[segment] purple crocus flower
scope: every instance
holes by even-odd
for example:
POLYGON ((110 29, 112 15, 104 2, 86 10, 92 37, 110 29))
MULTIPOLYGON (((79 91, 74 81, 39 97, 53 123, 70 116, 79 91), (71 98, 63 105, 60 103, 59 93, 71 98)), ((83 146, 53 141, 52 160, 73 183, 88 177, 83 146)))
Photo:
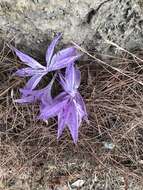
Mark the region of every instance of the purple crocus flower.
POLYGON ((54 53, 54 49, 59 40, 62 35, 57 35, 52 42, 48 48, 46 52, 46 67, 37 62, 36 60, 13 47, 12 48, 21 61, 25 63, 28 67, 21 69, 17 70, 16 75, 23 77, 27 77, 27 76, 31 77, 24 88, 19 90, 23 96, 19 99, 15 100, 15 102, 20 103, 32 103, 36 101, 40 101, 40 114, 38 118, 46 120, 52 117, 58 117, 58 139, 62 134, 63 130, 67 127, 69 128, 71 135, 73 139, 74 143, 77 143, 78 137, 78 130, 80 126, 83 119, 88 121, 87 116, 86 108, 83 100, 78 90, 80 83, 81 78, 80 73, 78 69, 74 67, 74 61, 78 59, 81 56, 77 52, 75 47, 70 47, 62 50, 55 54, 54 53), (39 90, 35 90, 36 87, 44 75, 45 75, 49 72, 59 70, 65 68, 66 66, 65 77, 59 72, 60 83, 64 90, 64 91, 54 98, 52 98, 51 93, 52 86, 56 76, 55 74, 53 78, 49 84, 44 88, 39 90))
POLYGON ((16 54, 20 59, 23 63, 25 63, 28 67, 21 69, 17 70, 15 74, 22 77, 29 76, 31 77, 24 88, 24 89, 32 91, 30 90, 32 90, 36 87, 44 75, 45 75, 49 72, 57 70, 64 68, 69 64, 78 59, 80 55, 77 52, 75 48, 76 47, 70 47, 62 50, 55 54, 54 53, 54 49, 59 40, 61 36, 61 34, 57 35, 59 36, 56 36, 48 48, 46 52, 46 66, 44 66, 37 62, 36 60, 29 56, 16 49, 15 47, 12 47, 12 50, 14 50, 16 54))
POLYGON ((87 120, 87 114, 85 105, 83 100, 79 92, 78 93, 78 88, 80 84, 80 72, 76 67, 75 69, 74 64, 70 64, 67 68, 66 70, 65 77, 64 76, 60 74, 61 84, 65 92, 63 92, 53 99, 52 104, 45 105, 43 109, 41 109, 41 112, 39 118, 46 120, 52 117, 58 116, 58 138, 60 137, 62 133, 66 126, 68 127, 72 136, 74 143, 77 143, 78 137, 78 130, 83 118, 84 119, 87 120))

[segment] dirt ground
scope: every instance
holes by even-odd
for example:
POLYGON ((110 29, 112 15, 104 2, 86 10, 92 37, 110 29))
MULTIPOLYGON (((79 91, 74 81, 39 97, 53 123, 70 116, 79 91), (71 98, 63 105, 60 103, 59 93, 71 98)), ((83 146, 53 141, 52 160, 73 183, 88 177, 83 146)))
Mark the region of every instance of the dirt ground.
POLYGON ((77 64, 82 73, 82 82, 79 90, 85 100, 89 116, 90 125, 83 123, 79 131, 79 140, 77 145, 74 145, 71 138, 68 130, 65 130, 61 139, 57 143, 57 123, 53 118, 47 122, 43 122, 36 119, 38 109, 38 105, 22 105, 16 104, 13 100, 19 97, 19 93, 18 89, 25 83, 25 79, 15 77, 13 74, 21 64, 17 57, 13 54, 4 43, 0 53, 0 190, 70 190, 74 189, 91 190, 143 190, 143 92, 143 54, 141 50, 132 53, 123 52, 115 56, 111 56, 98 54, 93 51, 89 52, 88 55, 84 54, 83 58, 77 64), (92 55, 105 62, 97 61, 92 55))

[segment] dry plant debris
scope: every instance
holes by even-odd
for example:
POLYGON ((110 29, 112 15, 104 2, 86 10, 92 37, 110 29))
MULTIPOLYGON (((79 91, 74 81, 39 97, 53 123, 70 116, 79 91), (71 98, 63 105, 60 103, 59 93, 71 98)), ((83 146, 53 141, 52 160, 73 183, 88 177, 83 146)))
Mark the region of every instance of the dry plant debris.
MULTIPOLYGON (((133 56, 127 52, 122 52, 122 55, 116 56, 98 55, 98 59, 104 60, 107 64, 103 64, 92 58, 85 55, 85 61, 79 62, 80 67, 82 74, 82 82, 80 91, 85 100, 88 109, 90 124, 84 123, 79 132, 79 141, 77 147, 73 144, 68 131, 65 131, 63 136, 59 142, 56 140, 57 126, 56 120, 52 119, 47 122, 42 122, 35 119, 38 111, 37 105, 19 105, 13 102, 19 95, 18 88, 26 82, 22 79, 17 78, 12 75, 19 65, 17 58, 11 54, 4 44, 0 54, 0 189, 5 190, 23 190, 48 189, 60 188, 57 186, 63 186, 69 189, 69 186, 78 180, 84 180, 85 183, 81 189, 112 189, 141 190, 143 185, 143 147, 143 85, 139 82, 143 82, 143 51, 133 52, 140 60, 133 56), (116 71, 113 67, 117 68, 116 71)), ((94 56, 95 52, 87 52, 94 56)))

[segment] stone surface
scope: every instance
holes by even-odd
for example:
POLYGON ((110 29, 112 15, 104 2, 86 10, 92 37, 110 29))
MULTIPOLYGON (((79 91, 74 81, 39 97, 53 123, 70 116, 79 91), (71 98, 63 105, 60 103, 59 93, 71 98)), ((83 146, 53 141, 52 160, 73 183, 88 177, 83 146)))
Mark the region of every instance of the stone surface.
POLYGON ((143 0, 71 0, 0 0, 0 35, 7 40, 13 40, 17 46, 17 44, 23 46, 23 48, 37 52, 37 51, 44 53, 47 45, 53 36, 58 32, 63 32, 63 38, 62 43, 65 44, 69 43, 72 40, 88 49, 95 49, 99 51, 106 52, 110 52, 114 49, 111 46, 105 43, 105 39, 111 40, 124 47, 128 49, 137 48, 143 47, 143 0))

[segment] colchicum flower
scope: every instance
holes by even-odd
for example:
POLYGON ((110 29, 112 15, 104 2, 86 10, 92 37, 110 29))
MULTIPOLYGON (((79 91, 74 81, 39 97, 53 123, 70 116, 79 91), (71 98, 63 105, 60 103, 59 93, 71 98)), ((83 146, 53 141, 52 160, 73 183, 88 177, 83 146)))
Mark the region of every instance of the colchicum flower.
POLYGON ((24 88, 24 89, 29 90, 33 90, 38 84, 44 75, 45 75, 49 72, 58 70, 64 68, 69 64, 78 59, 80 55, 77 52, 75 48, 76 47, 70 47, 62 50, 55 54, 54 53, 54 49, 59 40, 61 36, 61 34, 57 35, 59 36, 56 36, 48 48, 46 52, 46 66, 44 66, 37 62, 36 60, 29 56, 25 54, 13 47, 12 48, 21 61, 27 65, 28 67, 21 69, 17 70, 15 74, 22 77, 29 76, 31 77, 24 88))
POLYGON ((63 92, 53 99, 52 104, 49 105, 49 102, 46 106, 46 103, 44 107, 41 111, 39 118, 44 120, 57 116, 58 118, 58 138, 60 137, 62 133, 66 126, 69 128, 71 135, 73 139, 74 143, 77 143, 78 137, 78 130, 83 118, 84 119, 87 120, 87 114, 85 105, 83 100, 79 92, 78 93, 78 88, 80 84, 80 71, 76 68, 74 67, 74 63, 69 65, 66 69, 65 78, 61 73, 60 76, 61 84, 65 92, 63 92))
POLYGON ((40 103, 40 113, 38 117, 40 119, 47 120, 53 117, 58 117, 58 132, 57 139, 62 135, 64 129, 67 127, 69 128, 74 143, 77 143, 78 137, 78 131, 80 126, 83 119, 88 121, 87 116, 86 108, 83 99, 78 91, 81 79, 81 75, 79 69, 75 68, 74 63, 80 56, 76 51, 75 47, 70 47, 62 50, 55 54, 54 53, 54 49, 61 35, 57 35, 52 42, 48 48, 46 52, 46 67, 37 62, 36 60, 13 47, 12 48, 23 63, 25 63, 28 67, 21 69, 17 70, 15 74, 22 77, 27 77, 27 76, 31 77, 27 83, 24 88, 20 89, 22 95, 20 99, 15 100, 15 102, 20 103, 33 103, 37 101, 40 103), (59 75, 60 83, 64 91, 57 96, 53 98, 51 94, 52 87, 56 77, 56 73, 49 84, 45 88, 38 90, 34 90, 44 75, 50 72, 66 68, 64 76, 60 71, 58 71, 59 75))

